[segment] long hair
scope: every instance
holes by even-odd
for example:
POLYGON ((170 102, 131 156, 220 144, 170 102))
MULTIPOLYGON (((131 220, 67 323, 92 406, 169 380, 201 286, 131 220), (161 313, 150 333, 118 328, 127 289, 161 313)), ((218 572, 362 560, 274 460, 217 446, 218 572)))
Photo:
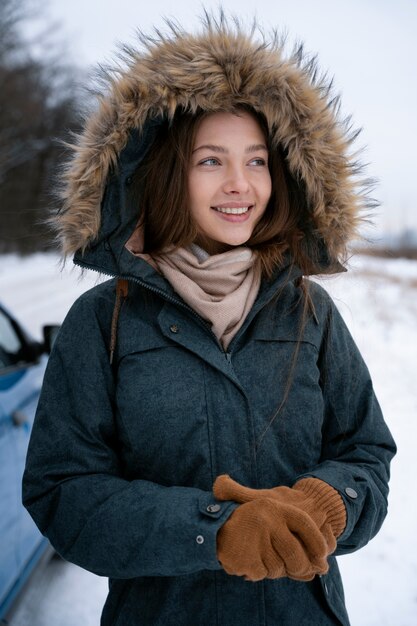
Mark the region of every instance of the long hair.
MULTIPOLYGON (((197 238, 198 230, 189 209, 187 176, 196 134, 200 124, 211 113, 200 111, 194 114, 178 110, 172 119, 163 121, 143 163, 136 172, 133 179, 132 191, 140 209, 140 223, 144 233, 144 253, 157 254, 169 246, 180 247, 188 246, 197 238)), ((249 107, 240 106, 230 111, 237 115, 243 111, 250 113, 258 122, 264 134, 269 150, 269 167, 272 183, 271 197, 263 214, 246 245, 256 251, 263 276, 271 277, 275 268, 282 263, 285 253, 289 251, 294 262, 305 273, 310 273, 318 254, 306 243, 312 230, 312 225, 309 216, 306 196, 301 186, 289 173, 283 147, 270 145, 269 132, 265 118, 249 107)))
MULTIPOLYGON (((144 162, 135 173, 131 190, 141 211, 140 224, 144 232, 144 253, 157 254, 169 246, 184 247, 192 243, 197 237, 198 231, 188 207, 188 170, 196 134, 200 123, 211 113, 201 111, 194 114, 186 113, 180 110, 176 112, 172 120, 165 120, 162 124, 144 162)), ((309 215, 307 198, 303 186, 290 175, 286 162, 284 148, 270 145, 269 130, 264 116, 245 105, 229 111, 237 115, 243 111, 250 113, 258 122, 263 132, 268 146, 269 158, 268 163, 272 184, 271 196, 265 211, 245 245, 256 251, 262 275, 269 279, 276 268, 282 264, 285 254, 289 251, 292 262, 300 267, 303 273, 311 273, 318 264, 319 253, 310 234, 313 228, 309 215)), ((258 452, 265 435, 285 405, 292 385, 302 338, 309 314, 316 315, 309 291, 308 283, 301 278, 297 282, 300 292, 300 304, 302 308, 298 335, 282 400, 274 413, 268 421, 255 446, 254 453, 258 452)), ((281 290, 285 288, 285 283, 274 297, 279 298, 281 290)))

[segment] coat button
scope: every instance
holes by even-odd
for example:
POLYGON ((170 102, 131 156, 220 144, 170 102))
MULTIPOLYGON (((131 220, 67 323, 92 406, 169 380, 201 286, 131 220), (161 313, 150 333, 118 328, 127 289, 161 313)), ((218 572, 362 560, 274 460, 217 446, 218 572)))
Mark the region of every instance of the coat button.
POLYGON ((204 543, 204 537, 200 535, 199 534, 196 538, 196 542, 201 545, 202 544, 204 543))
POLYGON ((170 327, 170 331, 173 333, 177 333, 179 332, 179 328, 176 324, 172 324, 170 327))
POLYGON ((348 487, 344 489, 346 494, 347 495, 352 499, 356 499, 358 496, 357 492, 352 488, 348 487))
POLYGON ((212 505, 208 505, 206 510, 210 513, 215 513, 221 510, 221 506, 218 504, 210 504, 212 505))

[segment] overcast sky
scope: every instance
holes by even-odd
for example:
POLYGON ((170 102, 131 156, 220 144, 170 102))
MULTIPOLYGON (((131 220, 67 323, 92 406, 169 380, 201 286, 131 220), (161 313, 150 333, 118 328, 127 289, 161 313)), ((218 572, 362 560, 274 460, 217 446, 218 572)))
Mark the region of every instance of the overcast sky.
POLYGON ((62 25, 58 35, 67 41, 67 53, 70 61, 85 67, 113 60, 119 42, 134 43, 136 27, 150 33, 153 25, 164 28, 163 16, 174 17, 187 29, 198 29, 202 6, 214 10, 221 4, 227 13, 236 14, 248 22, 255 16, 266 29, 271 26, 288 31, 290 44, 297 39, 303 40, 308 51, 318 55, 321 68, 334 75, 336 88, 342 96, 342 112, 353 114, 355 125, 364 128, 357 144, 367 146, 362 158, 369 163, 368 173, 380 180, 375 196, 383 203, 376 221, 379 232, 406 227, 417 228, 417 160, 415 155, 417 138, 417 0, 225 0, 221 3, 208 0, 202 4, 182 0, 48 0, 43 16, 62 25))

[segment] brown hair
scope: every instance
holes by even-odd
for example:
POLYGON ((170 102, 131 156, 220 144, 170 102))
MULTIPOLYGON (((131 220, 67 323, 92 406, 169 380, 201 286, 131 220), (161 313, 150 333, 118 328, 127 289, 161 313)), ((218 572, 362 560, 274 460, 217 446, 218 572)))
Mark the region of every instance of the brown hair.
MULTIPOLYGON (((144 231, 144 252, 157 254, 169 246, 184 247, 196 240, 198 232, 188 207, 188 194, 187 175, 196 133, 200 122, 211 113, 203 111, 192 114, 178 110, 172 119, 163 121, 144 161, 135 174, 132 189, 141 211, 141 225, 144 231)), ((241 106, 231 111, 237 115, 245 110, 255 117, 264 133, 269 149, 269 166, 272 182, 272 192, 266 211, 256 226, 246 245, 257 251, 263 275, 270 277, 277 265, 281 264, 287 249, 291 252, 292 259, 305 273, 311 269, 313 259, 311 246, 305 247, 305 240, 311 230, 306 197, 301 187, 289 173, 283 149, 279 146, 270 146, 268 126, 263 115, 249 108, 241 106)))
MULTIPOLYGON (((155 139, 144 161, 135 174, 132 189, 142 212, 140 223, 144 230, 144 252, 154 254, 169 246, 181 247, 189 245, 197 238, 198 232, 188 208, 188 192, 187 175, 196 133, 201 122, 210 113, 201 111, 194 114, 177 111, 171 121, 166 120, 162 123, 155 139)), ((246 245, 257 251, 262 273, 267 278, 271 277, 275 268, 281 264, 287 251, 291 253, 291 261, 300 267, 303 273, 310 273, 318 264, 318 244, 312 244, 312 227, 308 212, 307 198, 303 186, 290 175, 282 147, 270 145, 268 125, 263 115, 249 108, 242 106, 230 111, 238 115, 242 111, 246 111, 255 117, 264 133, 269 149, 269 166, 272 183, 272 193, 266 209, 246 245)), ((315 315, 314 306, 310 297, 308 284, 301 277, 296 284, 301 290, 302 312, 300 320, 299 333, 289 371, 287 382, 281 402, 261 433, 255 446, 256 455, 266 434, 286 403, 292 384, 302 338, 309 314, 315 315)), ((281 291, 287 285, 283 284, 274 298, 279 298, 281 291)))

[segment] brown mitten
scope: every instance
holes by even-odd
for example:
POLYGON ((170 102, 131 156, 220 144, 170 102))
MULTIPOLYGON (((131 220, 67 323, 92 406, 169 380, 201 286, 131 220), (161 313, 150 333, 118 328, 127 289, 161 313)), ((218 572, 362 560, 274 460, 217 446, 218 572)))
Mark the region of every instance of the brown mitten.
POLYGON ((217 533, 217 557, 227 573, 244 576, 248 580, 256 581, 266 578, 277 578, 285 576, 299 580, 312 580, 317 573, 324 573, 328 570, 327 559, 327 545, 323 535, 307 513, 291 505, 281 503, 275 498, 263 498, 244 503, 236 509, 217 533))
POLYGON ((218 500, 233 500, 239 503, 243 503, 258 499, 269 498, 277 499, 281 502, 295 506, 309 515, 324 535, 328 546, 328 555, 336 549, 336 539, 344 530, 346 523, 346 509, 342 498, 336 490, 325 482, 315 478, 304 478, 297 482, 292 488, 281 486, 270 489, 253 489, 242 486, 227 475, 220 475, 216 480, 213 486, 213 493, 218 500))

